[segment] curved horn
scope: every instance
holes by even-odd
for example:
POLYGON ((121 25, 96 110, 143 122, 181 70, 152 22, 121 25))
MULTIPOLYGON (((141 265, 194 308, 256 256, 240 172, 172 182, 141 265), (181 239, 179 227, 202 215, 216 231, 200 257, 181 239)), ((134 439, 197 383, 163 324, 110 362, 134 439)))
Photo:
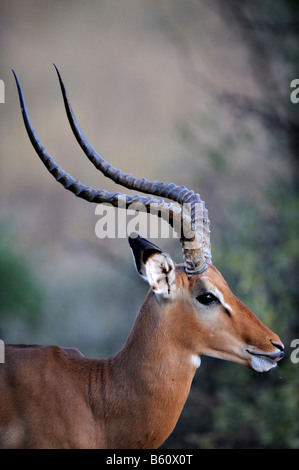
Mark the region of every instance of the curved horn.
POLYGON ((145 197, 138 195, 130 196, 120 193, 110 193, 104 190, 97 190, 76 180, 59 166, 50 155, 40 141, 31 122, 20 83, 14 71, 13 71, 17 86, 24 123, 31 142, 41 160, 52 175, 66 189, 89 202, 102 203, 109 203, 116 207, 128 208, 132 204, 143 206, 147 212, 153 212, 153 210, 173 227, 179 236, 182 247, 186 272, 189 276, 198 273, 203 272, 211 261, 210 236, 208 212, 199 195, 183 186, 177 186, 173 183, 167 184, 158 181, 150 182, 143 178, 139 179, 124 173, 102 158, 89 143, 80 128, 70 105, 62 79, 56 65, 54 64, 58 75, 66 111, 73 132, 78 142, 86 155, 96 168, 113 181, 129 189, 133 189, 144 193, 167 198, 180 204, 179 208, 171 202, 167 203, 163 200, 150 197, 145 197), (186 205, 190 206, 190 213, 186 214, 186 205))

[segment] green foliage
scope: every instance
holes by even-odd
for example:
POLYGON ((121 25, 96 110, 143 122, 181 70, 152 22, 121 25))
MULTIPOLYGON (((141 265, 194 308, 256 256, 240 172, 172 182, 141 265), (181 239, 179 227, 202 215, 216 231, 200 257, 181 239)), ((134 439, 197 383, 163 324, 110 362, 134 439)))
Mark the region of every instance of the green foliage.
MULTIPOLYGON (((243 371, 234 370, 231 374, 226 373, 217 396, 218 405, 214 411, 214 425, 216 430, 225 434, 233 447, 276 448, 298 448, 299 442, 299 415, 298 374, 296 370, 296 365, 287 362, 281 368, 278 374, 275 372, 262 378, 247 372, 246 377, 243 371), (235 380, 239 384, 236 388, 235 380)), ((228 369, 234 366, 229 365, 228 369)))
POLYGON ((4 327, 6 318, 20 317, 32 324, 36 322, 42 298, 41 289, 37 281, 34 277, 31 270, 28 255, 21 250, 18 246, 18 240, 14 235, 5 228, 2 227, 0 234, 0 327, 4 327))

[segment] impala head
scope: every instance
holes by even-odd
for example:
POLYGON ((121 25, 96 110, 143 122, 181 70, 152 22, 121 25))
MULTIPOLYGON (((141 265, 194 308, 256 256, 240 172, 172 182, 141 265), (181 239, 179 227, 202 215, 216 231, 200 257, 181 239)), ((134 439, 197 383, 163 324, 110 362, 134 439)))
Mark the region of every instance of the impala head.
POLYGON ((135 259, 136 268, 141 276, 148 281, 152 288, 152 292, 160 306, 161 312, 170 316, 172 323, 176 325, 179 340, 184 342, 186 350, 193 351, 191 358, 195 366, 200 364, 198 356, 205 355, 236 362, 259 372, 263 372, 275 367, 284 354, 284 347, 278 336, 266 327, 254 314, 250 309, 233 294, 221 274, 213 265, 209 264, 204 272, 191 276, 187 275, 184 265, 175 266, 173 260, 158 247, 140 237, 129 239, 135 259))
POLYGON ((94 189, 76 180, 57 164, 40 142, 31 123, 19 81, 15 74, 25 127, 34 148, 48 170, 63 187, 89 202, 100 203, 109 203, 117 207, 129 207, 132 203, 139 204, 149 212, 153 209, 173 227, 179 236, 183 253, 184 264, 176 267, 172 259, 154 244, 138 236, 129 239, 138 272, 151 286, 151 295, 159 305, 162 314, 166 312, 172 322, 170 326, 178 337, 178 341, 183 342, 193 353, 191 357, 194 365, 199 365, 199 358, 202 354, 236 362, 260 372, 267 371, 275 366, 284 354, 284 347, 278 336, 265 326, 244 303, 234 296, 220 273, 212 264, 209 223, 207 210, 199 195, 183 186, 178 186, 157 181, 151 182, 128 175, 115 168, 98 154, 88 142, 77 122, 67 96, 60 74, 56 68, 59 79, 66 111, 71 127, 78 142, 88 158, 103 174, 124 187, 155 196, 167 198, 170 202, 151 196, 131 196, 94 189), (188 211, 183 210, 187 205, 188 211))

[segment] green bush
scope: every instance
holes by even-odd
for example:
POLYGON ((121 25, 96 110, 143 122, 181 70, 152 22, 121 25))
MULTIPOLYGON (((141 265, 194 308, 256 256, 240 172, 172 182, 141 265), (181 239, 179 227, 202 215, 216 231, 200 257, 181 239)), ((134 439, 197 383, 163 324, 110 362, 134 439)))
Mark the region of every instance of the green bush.
POLYGON ((5 227, 2 226, 0 232, 0 329, 4 329, 6 320, 15 317, 20 317, 33 325, 37 320, 42 298, 41 288, 33 274, 29 257, 24 251, 20 249, 17 237, 5 227))

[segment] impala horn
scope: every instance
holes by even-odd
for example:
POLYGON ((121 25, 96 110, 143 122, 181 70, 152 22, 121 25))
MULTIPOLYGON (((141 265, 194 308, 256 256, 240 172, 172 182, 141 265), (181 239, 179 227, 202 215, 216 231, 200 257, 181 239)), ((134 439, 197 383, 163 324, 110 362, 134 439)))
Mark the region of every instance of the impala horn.
POLYGON ((23 119, 30 140, 39 157, 48 170, 63 187, 79 197, 94 203, 109 203, 116 207, 127 208, 133 203, 137 211, 139 205, 149 213, 153 213, 167 221, 179 237, 182 248, 186 273, 190 276, 201 273, 208 267, 208 263, 212 263, 211 256, 210 234, 208 212, 203 201, 198 194, 184 186, 178 186, 172 183, 168 184, 159 181, 149 182, 145 178, 140 179, 124 173, 102 158, 89 143, 79 126, 66 93, 65 87, 58 69, 54 63, 57 72, 68 119, 73 132, 79 144, 86 155, 96 168, 113 181, 129 189, 152 195, 147 197, 138 195, 129 196, 122 193, 110 193, 104 190, 97 190, 76 180, 59 166, 50 155, 40 141, 31 122, 20 83, 14 71, 13 72, 17 85, 23 119), (156 196, 168 199, 172 202, 166 202, 162 199, 158 199, 151 196, 156 196))

